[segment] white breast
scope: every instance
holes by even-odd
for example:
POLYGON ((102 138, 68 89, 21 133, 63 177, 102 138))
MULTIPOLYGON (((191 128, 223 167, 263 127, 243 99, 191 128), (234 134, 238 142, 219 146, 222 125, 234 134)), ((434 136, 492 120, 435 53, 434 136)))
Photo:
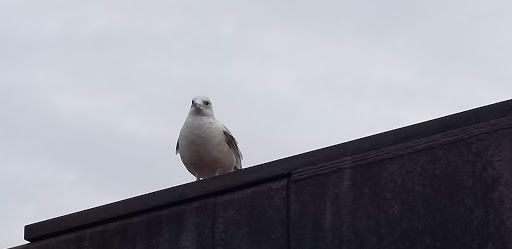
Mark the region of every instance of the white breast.
POLYGON ((205 178, 232 171, 235 164, 235 156, 226 143, 222 125, 215 118, 196 116, 189 116, 185 122, 180 133, 179 140, 179 152, 182 160, 188 171, 197 177, 205 178))

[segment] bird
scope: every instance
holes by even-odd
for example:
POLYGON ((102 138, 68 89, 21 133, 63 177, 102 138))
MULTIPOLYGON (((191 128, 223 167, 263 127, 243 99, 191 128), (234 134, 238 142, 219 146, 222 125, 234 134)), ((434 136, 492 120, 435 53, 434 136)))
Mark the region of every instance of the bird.
POLYGON ((184 165, 189 172, 196 177, 196 181, 206 178, 242 169, 242 164, 243 156, 238 145, 238 142, 228 128, 216 119, 213 110, 213 105, 209 98, 202 96, 196 96, 192 100, 191 106, 185 121, 180 131, 176 147, 176 154, 179 154, 184 165))

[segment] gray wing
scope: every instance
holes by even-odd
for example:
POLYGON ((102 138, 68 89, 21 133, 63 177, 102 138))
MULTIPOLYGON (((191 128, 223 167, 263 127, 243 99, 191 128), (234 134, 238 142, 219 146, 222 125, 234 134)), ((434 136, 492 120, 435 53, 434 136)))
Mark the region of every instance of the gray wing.
POLYGON ((236 161, 234 170, 239 169, 241 169, 242 168, 242 164, 243 156, 238 146, 238 144, 236 140, 232 134, 226 126, 224 126, 224 128, 223 132, 225 136, 225 140, 228 145, 235 156, 236 161))
POLYGON ((175 153, 178 154, 179 152, 179 138, 176 145, 176 148, 175 153))

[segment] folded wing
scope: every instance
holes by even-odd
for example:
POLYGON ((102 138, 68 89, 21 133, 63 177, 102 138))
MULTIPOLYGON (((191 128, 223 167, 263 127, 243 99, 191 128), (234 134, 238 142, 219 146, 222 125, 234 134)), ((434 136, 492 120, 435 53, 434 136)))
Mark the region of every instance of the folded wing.
POLYGON ((242 167, 242 164, 243 156, 238 146, 238 144, 236 140, 232 134, 227 127, 224 126, 224 128, 223 132, 225 136, 225 140, 227 144, 228 145, 235 156, 236 161, 234 170, 243 168, 242 167))

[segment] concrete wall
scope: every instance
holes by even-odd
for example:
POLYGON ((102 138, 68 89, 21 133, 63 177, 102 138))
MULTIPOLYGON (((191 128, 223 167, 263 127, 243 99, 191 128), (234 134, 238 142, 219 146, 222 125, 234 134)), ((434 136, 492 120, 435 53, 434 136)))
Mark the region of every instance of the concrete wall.
POLYGON ((121 248, 125 249, 186 248, 387 248, 512 248, 512 121, 512 100, 361 139, 279 160, 206 180, 187 184, 26 226, 25 237, 30 243, 15 248, 26 249, 121 248))

